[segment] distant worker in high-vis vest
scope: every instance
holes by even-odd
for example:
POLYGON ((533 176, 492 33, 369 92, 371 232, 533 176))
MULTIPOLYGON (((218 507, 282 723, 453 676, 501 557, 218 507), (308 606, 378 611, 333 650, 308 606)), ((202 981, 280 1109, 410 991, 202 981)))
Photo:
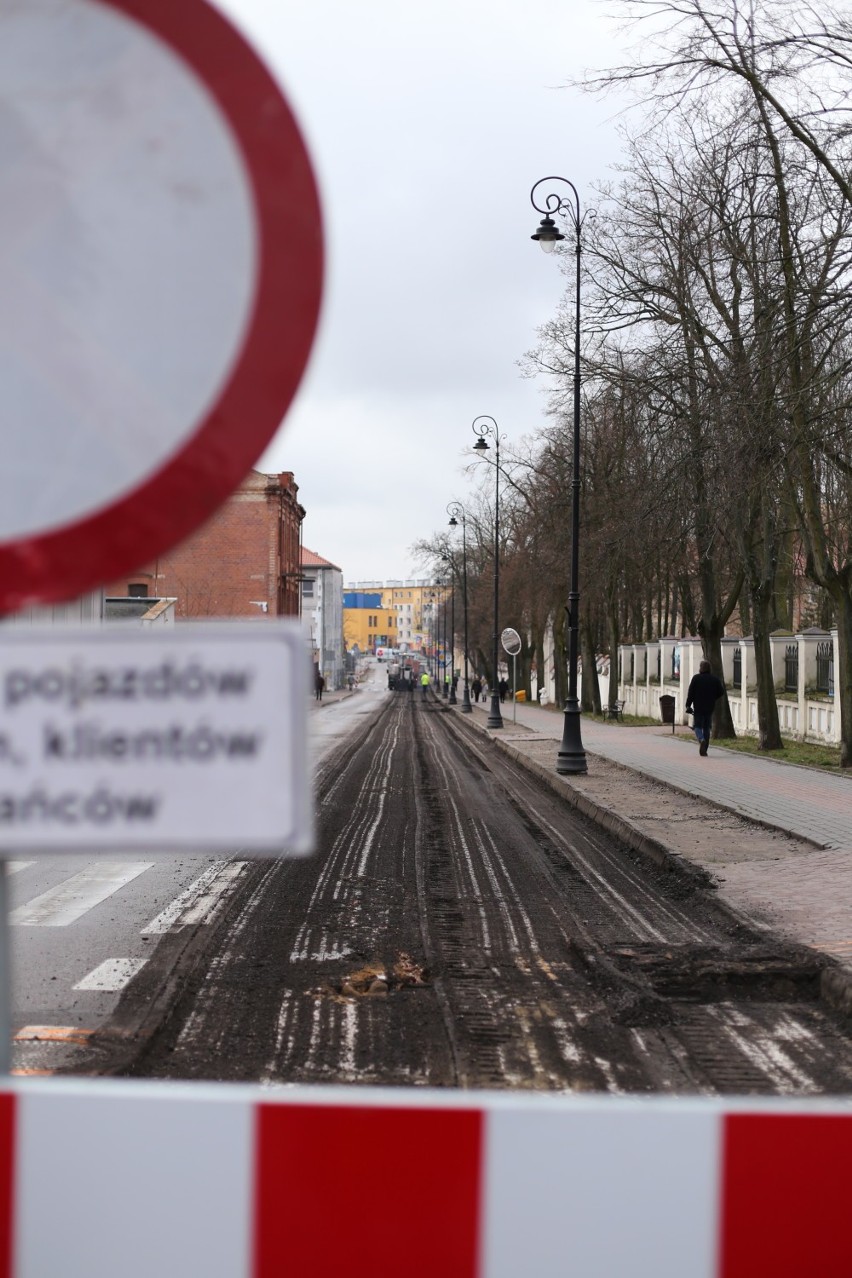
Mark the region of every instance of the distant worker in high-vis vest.
POLYGON ((425 701, 427 697, 427 692, 430 682, 429 674, 425 671, 421 674, 420 681, 423 701, 425 701))

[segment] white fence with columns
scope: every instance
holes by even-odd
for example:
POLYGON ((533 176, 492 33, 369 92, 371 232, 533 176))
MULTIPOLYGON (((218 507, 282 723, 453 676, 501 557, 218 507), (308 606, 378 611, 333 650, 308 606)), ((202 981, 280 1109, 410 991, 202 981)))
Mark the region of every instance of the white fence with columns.
MULTIPOLYGON (((840 716, 833 692, 817 690, 817 660, 820 647, 830 643, 835 677, 839 671, 838 633, 813 628, 797 635, 780 633, 770 636, 773 670, 781 731, 784 735, 813 742, 835 744, 840 742, 840 716), (797 688, 785 688, 788 662, 791 670, 797 666, 797 688)), ((669 636, 653 642, 619 646, 619 699, 625 700, 624 713, 661 719, 660 695, 675 696, 675 722, 689 724, 685 711, 686 691, 703 655, 700 639, 669 636)), ((753 638, 723 638, 722 643, 723 670, 733 721, 737 734, 758 735, 756 682, 753 638)))

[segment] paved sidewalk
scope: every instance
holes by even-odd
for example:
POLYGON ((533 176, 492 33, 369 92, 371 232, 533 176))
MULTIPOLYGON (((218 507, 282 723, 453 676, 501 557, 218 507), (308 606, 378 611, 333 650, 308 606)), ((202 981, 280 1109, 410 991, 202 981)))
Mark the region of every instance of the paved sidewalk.
MULTIPOLYGON (((700 757, 693 734, 674 736, 668 726, 635 727, 602 723, 582 717, 582 733, 584 749, 744 815, 824 847, 852 851, 852 779, 726 750, 712 742, 707 758, 700 757)), ((563 714, 536 706, 517 705, 517 724, 535 731, 537 735, 561 740, 563 714)), ((512 705, 507 703, 502 707, 507 728, 511 728, 512 705)), ((481 704, 475 708, 478 714, 489 708, 481 704)))
POLYGON ((588 776, 558 777, 555 766, 562 725, 562 713, 537 706, 517 705, 517 727, 512 725, 512 704, 503 705, 505 729, 491 732, 485 726, 489 706, 479 703, 468 718, 477 729, 518 755, 553 784, 572 790, 572 801, 613 830, 619 822, 681 862, 687 860, 712 876, 726 902, 764 926, 772 926, 793 940, 826 952, 845 966, 845 983, 834 1001, 852 1014, 852 779, 731 751, 712 744, 708 756, 702 758, 691 734, 676 736, 662 725, 634 728, 582 719, 583 744, 589 756, 588 776), (750 821, 770 828, 763 835, 750 821), (705 801, 697 808, 693 795, 705 801))

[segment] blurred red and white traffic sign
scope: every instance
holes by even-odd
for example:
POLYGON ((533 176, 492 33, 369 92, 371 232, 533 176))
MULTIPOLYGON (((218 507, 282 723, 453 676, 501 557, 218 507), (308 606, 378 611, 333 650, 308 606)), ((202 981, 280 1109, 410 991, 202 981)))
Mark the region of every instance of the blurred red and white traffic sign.
POLYGON ((318 317, 322 271, 320 209, 310 161, 290 108, 274 80, 247 43, 206 0, 30 0, 0 7, 0 419, 4 459, 0 472, 0 612, 75 595, 134 568, 185 537, 220 505, 256 461, 281 422, 307 361, 318 317))

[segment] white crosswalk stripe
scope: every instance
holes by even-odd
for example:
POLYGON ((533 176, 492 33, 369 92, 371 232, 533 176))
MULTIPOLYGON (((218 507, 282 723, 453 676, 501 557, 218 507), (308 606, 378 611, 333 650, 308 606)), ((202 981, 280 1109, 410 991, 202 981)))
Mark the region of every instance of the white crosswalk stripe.
POLYGON ((152 862, 118 862, 98 861, 90 864, 86 868, 13 910, 9 920, 12 925, 25 926, 60 927, 70 925, 153 866, 152 862))
POLYGON ((72 987, 76 990, 86 990, 116 992, 122 990, 137 973, 145 966, 147 959, 143 958, 112 958, 104 961, 72 987))
POLYGON ((161 934, 194 924, 211 922, 250 863, 241 861, 223 863, 219 861, 209 867, 142 930, 142 935, 161 934))

